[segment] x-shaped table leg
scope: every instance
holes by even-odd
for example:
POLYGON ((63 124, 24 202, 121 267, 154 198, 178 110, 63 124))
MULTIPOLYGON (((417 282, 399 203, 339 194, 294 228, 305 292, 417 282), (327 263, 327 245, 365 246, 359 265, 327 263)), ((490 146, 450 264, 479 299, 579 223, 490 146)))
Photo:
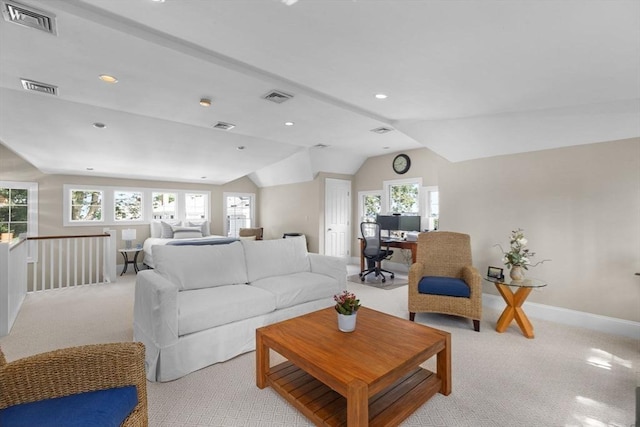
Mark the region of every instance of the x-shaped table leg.
POLYGON ((532 289, 531 287, 518 287, 517 291, 513 293, 510 287, 504 284, 495 283, 496 287, 503 298, 507 305, 505 309, 497 322, 496 331, 501 333, 505 331, 514 319, 514 317, 523 333, 528 338, 534 338, 533 327, 531 323, 522 308, 522 306, 532 289))

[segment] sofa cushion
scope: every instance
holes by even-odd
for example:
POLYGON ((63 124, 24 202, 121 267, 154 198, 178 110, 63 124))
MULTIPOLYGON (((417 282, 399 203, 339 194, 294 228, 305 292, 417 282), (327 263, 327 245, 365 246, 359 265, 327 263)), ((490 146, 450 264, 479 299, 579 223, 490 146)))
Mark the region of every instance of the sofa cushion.
POLYGON ((0 410, 0 426, 7 427, 30 427, 34 426, 45 427, 81 427, 92 426, 119 427, 138 404, 136 386, 126 386, 117 388, 87 392, 72 395, 16 405, 0 410))
POLYGON ((178 335, 181 336, 240 320, 268 313, 274 311, 276 307, 276 296, 262 289, 247 285, 229 285, 210 288, 184 291, 178 292, 178 335))
POLYGON ((244 253, 243 247, 240 242, 234 242, 229 244, 204 246, 189 246, 157 245, 153 246, 153 256, 156 271, 178 286, 179 290, 198 289, 225 285, 247 283, 247 277, 244 253))
POLYGON ((336 281, 334 278, 320 274, 308 272, 301 272, 288 275, 270 277, 257 280, 250 283, 251 286, 263 289, 275 295, 276 305, 276 309, 280 309, 319 299, 326 298, 331 299, 336 293, 336 281))
POLYGON ((302 272, 310 272, 310 266, 306 245, 306 239, 302 237, 289 239, 259 240, 254 241, 242 240, 241 242, 245 250, 247 275, 250 283, 260 279, 275 276, 279 276, 302 272))
POLYGON ((470 298, 470 288, 463 280, 449 277, 425 276, 419 281, 418 288, 419 293, 425 294, 449 296, 470 298))

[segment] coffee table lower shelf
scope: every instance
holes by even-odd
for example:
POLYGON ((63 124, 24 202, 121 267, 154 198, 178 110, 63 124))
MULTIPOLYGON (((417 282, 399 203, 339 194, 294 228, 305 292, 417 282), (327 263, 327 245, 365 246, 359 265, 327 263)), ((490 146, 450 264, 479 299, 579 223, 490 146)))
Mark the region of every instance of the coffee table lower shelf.
MULTIPOLYGON (((266 382, 270 386, 318 426, 347 426, 347 402, 345 398, 292 363, 288 361, 270 368, 266 382)), ((441 389, 441 381, 435 373, 418 367, 386 389, 369 398, 369 426, 384 426, 397 425, 406 418, 441 389)))

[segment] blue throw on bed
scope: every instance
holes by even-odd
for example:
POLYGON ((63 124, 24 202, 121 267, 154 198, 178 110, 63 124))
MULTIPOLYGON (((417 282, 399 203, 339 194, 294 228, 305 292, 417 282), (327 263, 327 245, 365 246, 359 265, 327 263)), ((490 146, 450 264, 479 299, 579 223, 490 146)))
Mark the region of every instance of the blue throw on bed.
POLYGON ((179 239, 173 240, 167 243, 167 245, 210 245, 227 244, 240 240, 237 238, 225 238, 216 237, 208 239, 179 239))

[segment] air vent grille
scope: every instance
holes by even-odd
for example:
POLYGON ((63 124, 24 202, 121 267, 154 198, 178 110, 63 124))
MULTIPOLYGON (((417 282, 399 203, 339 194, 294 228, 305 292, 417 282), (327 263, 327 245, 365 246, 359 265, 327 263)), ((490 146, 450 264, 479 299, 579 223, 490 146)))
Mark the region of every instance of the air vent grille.
POLYGON ((217 129, 228 130, 232 129, 236 126, 233 124, 232 124, 224 122, 219 122, 212 126, 217 129))
POLYGON ((329 145, 321 143, 319 143, 315 145, 312 147, 315 148, 321 149, 329 147, 329 145))
POLYGON ((3 2, 3 14, 6 21, 15 23, 24 26, 40 30, 50 34, 56 35, 55 16, 36 9, 34 8, 25 6, 18 3, 5 1, 7 2, 3 2))
POLYGON ((58 94, 57 86, 52 85, 31 80, 25 79, 21 79, 22 84, 23 88, 30 91, 34 91, 52 95, 57 96, 58 94))
POLYGON ((273 90, 268 93, 262 96, 263 99, 276 103, 280 104, 294 97, 293 96, 284 92, 276 90, 273 90))
POLYGON ((393 129, 385 127, 380 127, 378 128, 372 129, 371 131, 375 133, 382 134, 387 133, 393 131, 393 129))

